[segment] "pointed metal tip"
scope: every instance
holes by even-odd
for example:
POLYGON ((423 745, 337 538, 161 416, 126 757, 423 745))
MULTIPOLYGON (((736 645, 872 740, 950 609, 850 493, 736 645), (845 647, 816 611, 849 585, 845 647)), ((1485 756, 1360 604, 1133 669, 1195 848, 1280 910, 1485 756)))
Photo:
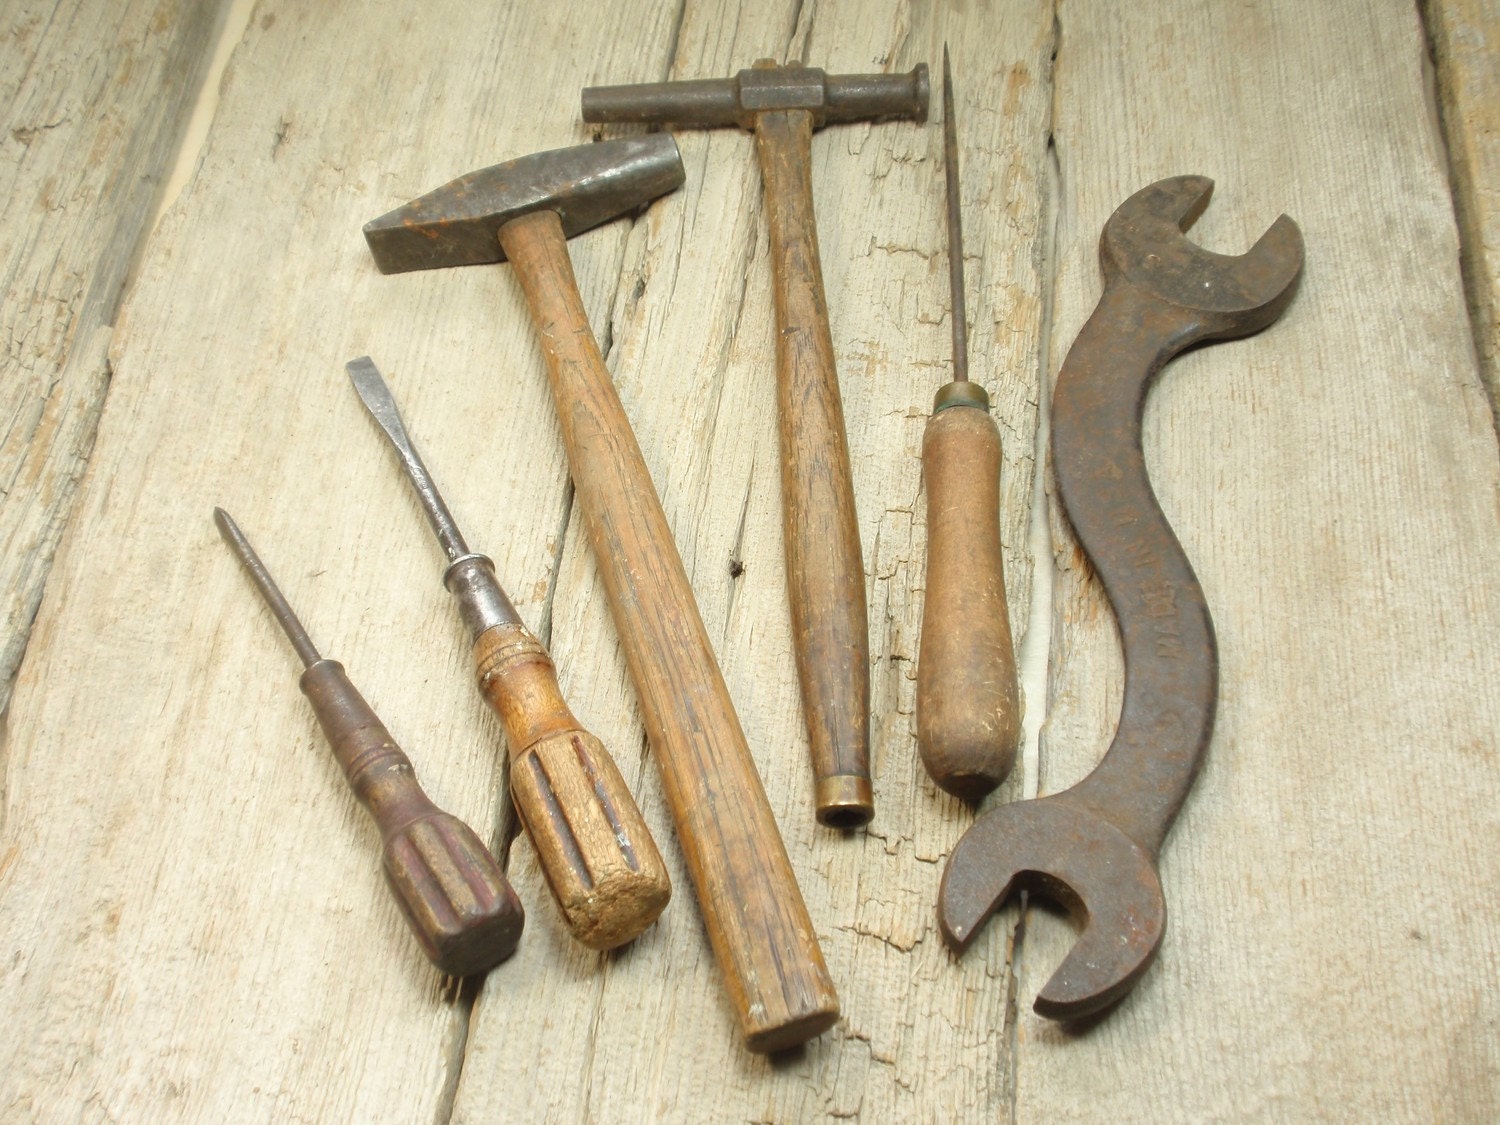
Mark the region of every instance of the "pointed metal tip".
POLYGON ((223 508, 215 506, 213 510, 215 523, 223 537, 232 542, 237 539, 242 539, 243 535, 234 520, 223 508))

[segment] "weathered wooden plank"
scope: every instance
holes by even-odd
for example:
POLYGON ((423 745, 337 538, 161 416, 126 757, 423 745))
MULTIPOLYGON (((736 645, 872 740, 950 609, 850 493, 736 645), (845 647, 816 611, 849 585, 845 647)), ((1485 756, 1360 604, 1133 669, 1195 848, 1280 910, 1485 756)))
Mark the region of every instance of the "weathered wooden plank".
POLYGON ((1493 0, 1428 0, 1422 6, 1424 21, 1433 49, 1456 213, 1458 217, 1466 284, 1480 364, 1494 403, 1500 378, 1500 41, 1500 5, 1493 0))
MULTIPOLYGON (((411 940, 377 873, 378 839, 349 794, 295 687, 297 664, 211 527, 214 503, 234 512, 327 652, 340 659, 409 751, 432 798, 488 833, 500 833, 501 736, 474 689, 462 630, 440 585, 441 557, 387 451, 346 382, 342 363, 366 351, 383 364, 452 507, 476 547, 489 550, 527 620, 544 619, 567 506, 566 474, 542 383, 528 364, 535 350, 518 295, 498 270, 380 278, 359 235, 361 223, 474 163, 586 138, 557 89, 562 45, 594 28, 586 51, 607 59, 612 31, 580 4, 485 12, 459 2, 392 7, 266 3, 258 5, 229 65, 200 166, 153 240, 113 346, 114 380, 75 520, 61 550, 11 708, 4 834, 1 838, 0 1116, 221 1120, 426 1120, 444 1117, 461 1059, 470 997, 436 975, 411 940)), ((616 286, 624 231, 594 235, 578 267, 590 308, 602 315, 616 286)), ((529 893, 533 920, 549 908, 529 893)))
MULTIPOLYGON (((769 262, 753 139, 736 131, 678 133, 690 179, 681 193, 654 206, 632 234, 611 318, 611 366, 663 499, 843 1001, 844 1022, 792 1058, 767 1062, 740 1046, 675 847, 671 851, 678 897, 655 929, 622 954, 602 959, 570 945, 552 919, 537 919, 516 964, 488 979, 477 1006, 454 1116, 477 1122, 509 1114, 530 1119, 807 1120, 860 1113, 874 1121, 999 1114, 1008 1102, 1009 1044, 1000 1030, 1009 982, 1005 949, 996 947, 956 968, 936 933, 933 904, 941 859, 972 816, 928 782, 914 753, 911 710, 925 548, 919 453, 932 393, 949 377, 940 132, 934 125, 888 124, 831 128, 814 137, 814 197, 851 449, 869 592, 877 813, 868 835, 817 829, 790 642, 781 541, 769 262), (497 1076, 537 1075, 524 1084, 497 1076)), ((580 51, 576 84, 727 75, 763 56, 802 58, 833 71, 906 70, 952 43, 963 111, 975 373, 994 392, 1005 441, 1005 536, 1016 635, 1025 630, 1031 569, 1025 548, 1035 410, 1051 10, 931 12, 921 5, 849 3, 770 6, 688 3, 670 51, 641 49, 605 70, 580 51)), ((576 699, 615 747, 639 746, 639 725, 585 542, 570 525, 553 625, 554 647, 576 699)), ((643 766, 637 791, 652 823, 669 824, 653 767, 643 766)), ((527 850, 518 844, 512 866, 522 887, 540 885, 527 850)))
POLYGON ((0 328, 6 344, 0 354, 0 712, 4 712, 58 540, 88 456, 110 375, 105 352, 123 284, 199 83, 221 5, 213 0, 117 4, 94 0, 38 0, 9 6, 0 18, 0 96, 4 125, 0 138, 0 196, 6 200, 0 226, 0 328))
MULTIPOLYGON (((1500 882, 1500 778, 1496 745, 1500 552, 1495 435, 1472 355, 1440 149, 1421 91, 1422 34, 1413 9, 1356 3, 1237 6, 1170 3, 1062 5, 1054 124, 1062 181, 1053 370, 1100 294, 1096 239, 1110 211, 1136 189, 1164 175, 1198 171, 1217 178, 1219 194, 1195 234, 1207 246, 1238 252, 1284 210, 1301 224, 1309 253, 1303 289, 1286 317, 1261 338, 1203 349, 1171 366, 1146 409, 1145 448, 1159 497, 1203 583, 1220 640, 1222 683, 1217 728, 1204 770, 1164 851, 1163 878, 1172 915, 1160 960, 1121 1007, 1088 1031, 1070 1034, 1025 1011, 1020 1019, 1016 1106, 1020 1119, 1203 1120, 1230 1118, 1488 1120, 1500 1109, 1500 1031, 1491 1004, 1500 954, 1492 902, 1500 882)), ((1070 786, 1097 762, 1114 724, 1122 677, 1113 620, 1066 527, 1054 526, 1059 572, 1049 720, 1044 733, 1042 791, 1070 786)), ((1022 1004, 1028 1005, 1073 938, 1071 925, 1033 910, 1019 957, 1022 1004)))

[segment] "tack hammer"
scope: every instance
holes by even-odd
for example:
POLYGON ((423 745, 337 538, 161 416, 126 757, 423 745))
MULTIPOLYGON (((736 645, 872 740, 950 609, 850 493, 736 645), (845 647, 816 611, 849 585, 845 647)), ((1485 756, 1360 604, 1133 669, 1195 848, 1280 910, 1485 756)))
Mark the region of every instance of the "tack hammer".
POLYGON ((583 309, 564 240, 678 187, 685 179, 680 156, 670 136, 656 135, 536 154, 467 175, 365 226, 365 235, 381 272, 509 260, 516 269, 540 338, 579 505, 634 684, 711 943, 750 1050, 769 1052, 794 1046, 828 1029, 839 1017, 837 997, 780 835, 715 657, 656 491, 583 309))
POLYGON ((822 824, 848 828, 867 824, 874 812, 869 756, 869 665, 864 574, 845 429, 820 264, 810 178, 810 131, 829 123, 904 117, 925 121, 930 87, 925 63, 902 75, 828 76, 822 69, 760 60, 734 78, 588 88, 581 94, 584 121, 713 126, 737 125, 755 132, 767 207, 775 284, 777 371, 784 539, 794 646, 815 778, 815 813, 822 824))

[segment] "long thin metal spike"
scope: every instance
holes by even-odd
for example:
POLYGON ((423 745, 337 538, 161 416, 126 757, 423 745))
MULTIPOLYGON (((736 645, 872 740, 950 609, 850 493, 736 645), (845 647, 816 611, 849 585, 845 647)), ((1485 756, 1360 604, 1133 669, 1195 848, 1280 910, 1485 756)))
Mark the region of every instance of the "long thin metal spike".
POLYGON ((275 617, 288 637, 305 667, 310 667, 321 660, 320 654, 262 562, 234 520, 222 508, 214 507, 214 519, 223 539, 236 554, 275 617))
POLYGON ((403 466, 417 493, 427 518, 448 558, 450 564, 470 552, 426 467, 410 441, 393 397, 379 370, 367 355, 348 362, 346 367, 359 397, 398 453, 403 466))
POLYGON ((953 381, 968 381, 967 331, 958 154, 957 132, 948 48, 945 43, 943 57, 944 136, 948 250, 952 313, 953 365, 953 381))

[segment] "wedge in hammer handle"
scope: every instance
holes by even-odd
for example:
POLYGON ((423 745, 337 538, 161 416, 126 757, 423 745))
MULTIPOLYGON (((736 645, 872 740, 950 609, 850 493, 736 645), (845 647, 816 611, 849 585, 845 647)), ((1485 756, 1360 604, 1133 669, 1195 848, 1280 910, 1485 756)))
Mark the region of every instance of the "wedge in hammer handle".
POLYGON ((941 788, 965 800, 977 801, 1000 784, 1014 763, 1021 729, 1017 679, 1008 615, 999 529, 1000 435, 988 408, 975 405, 950 405, 932 414, 924 433, 923 460, 927 505, 927 554, 926 589, 917 666, 916 721, 919 752, 927 772, 941 788))
POLYGON ((809 174, 811 118, 805 110, 761 114, 756 134, 769 221, 777 326, 776 349, 784 533, 788 587, 795 652, 814 774, 816 815, 821 824, 857 828, 874 815, 869 756, 869 660, 864 575, 848 448, 820 264, 809 174))
POLYGON ((598 738, 584 730, 563 699, 552 661, 539 641, 523 624, 499 624, 483 632, 473 644, 480 690, 504 723, 511 756, 510 795, 535 849, 543 872, 571 932, 582 944, 597 950, 613 949, 635 938, 656 920, 671 896, 670 878, 652 837, 616 765, 598 738))
POLYGON ((577 497, 642 709, 642 713, 712 946, 750 1050, 766 1052, 792 1047, 828 1029, 838 1018, 838 1000, 791 866, 721 674, 656 491, 583 310, 559 221, 553 212, 539 211, 505 224, 498 235, 526 295, 541 340, 577 497))

